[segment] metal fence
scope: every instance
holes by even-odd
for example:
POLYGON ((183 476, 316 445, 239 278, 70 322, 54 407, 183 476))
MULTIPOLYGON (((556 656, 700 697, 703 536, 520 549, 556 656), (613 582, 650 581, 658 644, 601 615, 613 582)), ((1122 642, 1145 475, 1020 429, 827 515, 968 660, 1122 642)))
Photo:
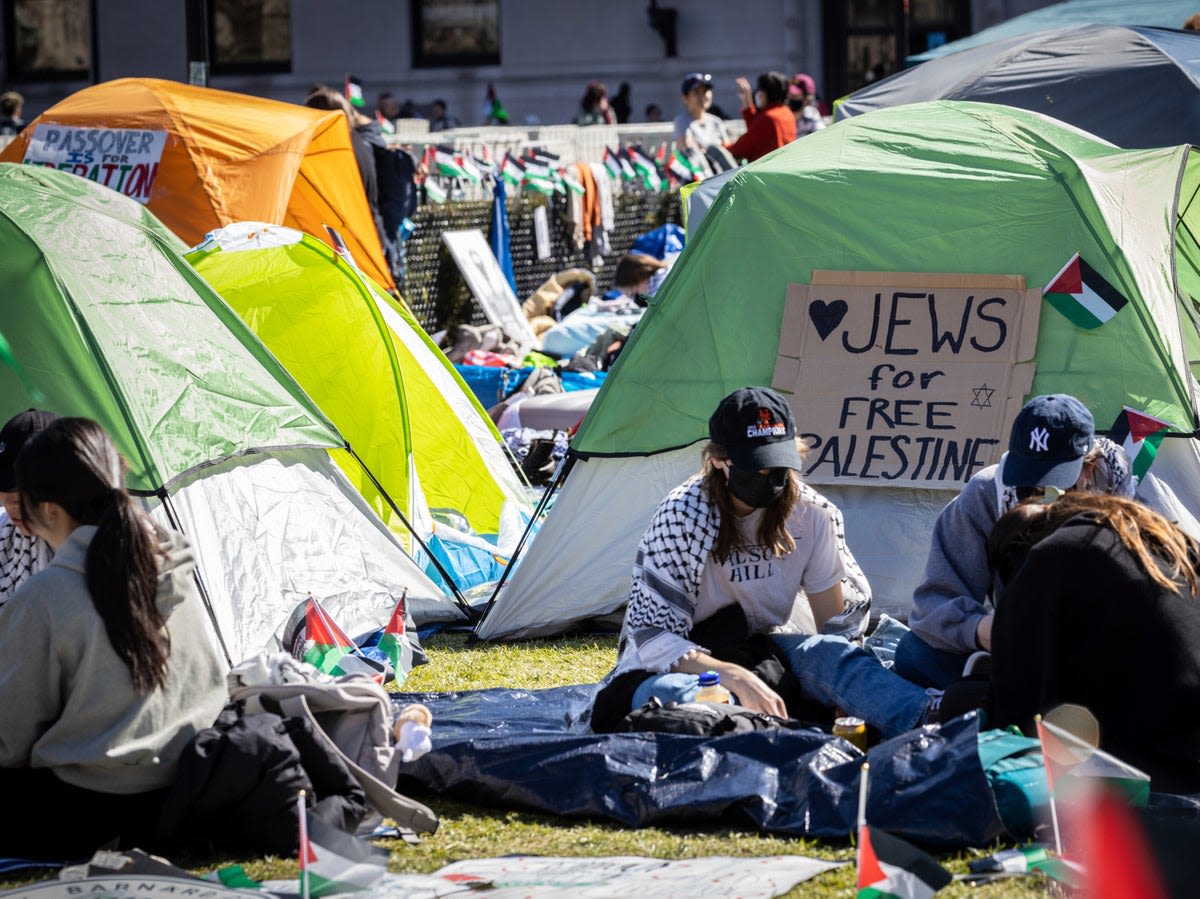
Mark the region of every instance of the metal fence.
MULTIPOLYGON (((566 197, 525 194, 508 198, 507 206, 510 229, 510 242, 518 300, 524 300, 553 274, 572 267, 589 268, 596 274, 598 292, 610 288, 614 265, 640 235, 668 222, 680 223, 681 209, 678 191, 654 193, 628 191, 614 196, 614 229, 609 235, 610 251, 598 266, 573 244, 566 197), (539 206, 547 206, 551 254, 539 260, 534 229, 534 210, 539 206)), ((422 205, 415 219, 416 230, 406 244, 406 273, 398 287, 423 328, 431 334, 461 324, 485 324, 487 320, 440 238, 444 231, 478 229, 487 235, 492 212, 492 202, 484 200, 467 200, 437 205, 422 205)))

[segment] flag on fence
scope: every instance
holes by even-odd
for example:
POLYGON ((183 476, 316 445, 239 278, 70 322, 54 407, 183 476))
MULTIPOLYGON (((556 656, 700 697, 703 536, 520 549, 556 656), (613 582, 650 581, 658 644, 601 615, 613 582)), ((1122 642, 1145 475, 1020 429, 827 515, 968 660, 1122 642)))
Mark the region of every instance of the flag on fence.
POLYGON ((639 147, 631 146, 628 150, 629 159, 637 173, 642 176, 644 186, 647 190, 656 191, 661 189, 661 178, 654 160, 639 147))
POLYGON ((668 165, 668 170, 679 182, 687 184, 701 179, 703 171, 701 167, 692 161, 686 153, 676 148, 671 155, 668 165))
POLYGON ((1090 330, 1101 326, 1113 318, 1128 302, 1126 298, 1076 253, 1043 290, 1044 300, 1078 327, 1090 330))
POLYGON ((475 163, 471 154, 468 152, 457 155, 456 160, 465 178, 473 184, 477 185, 481 183, 482 177, 482 173, 475 163))
POLYGON ((573 175, 571 166, 566 166, 557 170, 560 179, 563 184, 574 193, 579 194, 585 193, 585 186, 573 175))
POLYGON ((432 203, 441 204, 445 203, 448 197, 446 189, 432 177, 427 177, 424 182, 424 186, 427 199, 432 203))
POLYGON ((1135 805, 1146 805, 1149 795, 1150 777, 1146 773, 1095 747, 1065 730, 1039 717, 1036 721, 1051 796, 1067 778, 1088 779, 1102 781, 1110 788, 1120 793, 1135 805))
POLYGON ((303 806, 301 795, 299 863, 302 895, 314 897, 367 889, 384 876, 389 853, 385 849, 375 846, 342 831, 309 814, 303 806))
POLYGON ((886 899, 891 896, 897 899, 925 899, 952 881, 951 874, 930 856, 908 842, 862 823, 859 828, 858 853, 858 898, 863 899, 886 899))
POLYGON ((1125 406, 1110 429, 1109 436, 1112 441, 1121 445, 1131 462, 1133 477, 1139 482, 1155 459, 1158 449, 1171 426, 1170 423, 1125 406))
POLYGON ((617 156, 613 151, 606 147, 603 156, 603 163, 610 177, 615 180, 621 179, 622 174, 622 167, 617 156))
POLYGON ((453 148, 439 145, 435 147, 434 159, 439 173, 448 177, 465 177, 465 173, 459 163, 453 148))
POLYGON ((470 157, 472 161, 481 173, 487 176, 493 176, 496 172, 496 166, 492 159, 487 146, 483 144, 479 155, 471 153, 470 157))
POLYGON ((525 183, 526 187, 548 195, 555 192, 555 180, 548 159, 534 152, 530 152, 523 161, 525 183))
POLYGON ((501 169, 501 175, 504 180, 514 187, 519 185, 524 180, 525 174, 525 170, 522 164, 509 153, 506 153, 501 169))
POLYGON ((317 600, 309 597, 304 604, 303 642, 298 656, 324 673, 336 676, 353 673, 364 673, 379 680, 383 678, 384 666, 362 656, 354 643, 333 620, 317 600))

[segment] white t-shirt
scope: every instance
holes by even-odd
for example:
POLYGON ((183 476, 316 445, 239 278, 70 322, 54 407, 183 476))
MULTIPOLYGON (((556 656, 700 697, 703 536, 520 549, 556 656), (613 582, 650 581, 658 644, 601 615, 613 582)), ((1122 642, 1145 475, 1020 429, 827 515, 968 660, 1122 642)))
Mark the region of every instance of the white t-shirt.
MULTIPOLYGON (((800 502, 789 517, 787 528, 796 543, 795 551, 782 558, 771 557, 763 546, 751 545, 734 551, 729 559, 718 563, 710 552, 701 576, 698 601, 693 614, 693 621, 703 621, 724 607, 736 603, 743 608, 752 632, 763 632, 785 624, 792 619, 801 589, 808 594, 819 593, 839 583, 845 574, 838 550, 833 520, 823 509, 800 502)), ((755 541, 762 510, 756 510, 739 521, 739 529, 748 540, 755 541)))
POLYGON ((693 119, 689 113, 685 112, 677 116, 674 121, 674 130, 673 137, 677 140, 686 135, 690 136, 694 145, 702 151, 713 145, 722 145, 729 140, 723 121, 712 113, 706 113, 699 119, 693 119))

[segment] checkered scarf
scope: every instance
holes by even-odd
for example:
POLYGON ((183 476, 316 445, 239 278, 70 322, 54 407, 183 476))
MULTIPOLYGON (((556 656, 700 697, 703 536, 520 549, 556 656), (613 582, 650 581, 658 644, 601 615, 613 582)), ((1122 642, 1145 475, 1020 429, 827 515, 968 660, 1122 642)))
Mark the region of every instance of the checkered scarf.
MULTIPOLYGON (((639 668, 664 672, 693 651, 706 651, 688 639, 705 563, 717 538, 721 514, 709 500, 700 474, 672 490, 660 505, 638 547, 633 573, 633 582, 620 641, 621 655, 616 673, 639 668)), ((800 502, 822 509, 833 519, 838 549, 845 572, 842 584, 846 610, 826 624, 821 632, 838 634, 853 639, 864 632, 869 620, 870 590, 867 579, 846 545, 841 514, 837 507, 806 484, 800 484, 800 502)))
POLYGON ((6 516, 0 517, 0 605, 4 604, 24 581, 48 566, 53 556, 53 552, 45 541, 37 537, 28 537, 21 534, 13 523, 6 516))

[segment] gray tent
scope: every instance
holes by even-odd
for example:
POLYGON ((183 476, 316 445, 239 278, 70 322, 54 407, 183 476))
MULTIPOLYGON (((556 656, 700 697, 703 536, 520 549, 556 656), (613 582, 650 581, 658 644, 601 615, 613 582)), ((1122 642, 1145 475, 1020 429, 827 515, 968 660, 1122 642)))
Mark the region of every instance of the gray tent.
POLYGON ((1128 149, 1200 143, 1200 33, 1142 26, 1082 25, 1026 34, 966 50, 925 63, 868 86, 845 98, 837 107, 838 120, 880 108, 935 99, 970 100, 1000 104, 1043 113, 1128 149))
POLYGON ((1038 31, 1087 24, 1137 25, 1179 29, 1188 17, 1200 9, 1195 0, 1091 0, 1060 0, 1049 5, 1014 17, 965 37, 908 57, 905 63, 910 66, 988 43, 1038 31))

